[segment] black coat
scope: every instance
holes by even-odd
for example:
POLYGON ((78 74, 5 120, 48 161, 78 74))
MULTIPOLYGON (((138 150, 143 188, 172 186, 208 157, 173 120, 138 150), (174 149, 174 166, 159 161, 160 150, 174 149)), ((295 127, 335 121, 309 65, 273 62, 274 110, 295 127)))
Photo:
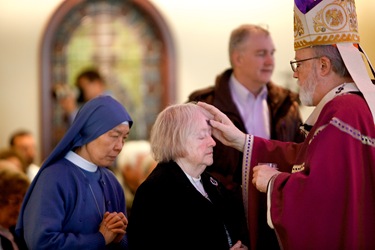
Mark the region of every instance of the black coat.
POLYGON ((228 239, 224 227, 226 227, 234 244, 234 243, 247 237, 246 222, 241 204, 240 208, 235 205, 232 194, 207 173, 201 174, 203 185, 211 201, 202 196, 196 189, 179 166, 174 162, 159 163, 147 179, 137 189, 134 200, 127 230, 129 245, 130 250, 137 249, 206 249, 229 250, 228 239), (241 213, 236 212, 240 209, 241 213))

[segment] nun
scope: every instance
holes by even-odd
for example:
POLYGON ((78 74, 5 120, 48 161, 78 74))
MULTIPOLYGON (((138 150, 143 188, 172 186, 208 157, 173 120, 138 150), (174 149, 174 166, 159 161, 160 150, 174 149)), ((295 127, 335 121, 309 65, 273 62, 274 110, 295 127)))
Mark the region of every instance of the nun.
POLYGON ((127 240, 126 231, 127 223, 125 197, 122 187, 109 167, 113 165, 127 138, 133 122, 127 111, 120 103, 110 96, 99 96, 86 103, 79 111, 73 123, 62 139, 44 162, 25 196, 17 223, 16 232, 25 242, 30 249, 127 249, 127 240))

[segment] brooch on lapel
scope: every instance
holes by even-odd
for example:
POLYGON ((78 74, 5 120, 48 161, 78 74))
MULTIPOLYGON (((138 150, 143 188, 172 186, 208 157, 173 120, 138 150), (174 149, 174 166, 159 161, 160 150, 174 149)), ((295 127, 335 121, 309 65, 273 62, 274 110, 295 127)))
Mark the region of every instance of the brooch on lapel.
POLYGON ((212 177, 210 177, 210 181, 213 185, 218 186, 218 182, 212 177))

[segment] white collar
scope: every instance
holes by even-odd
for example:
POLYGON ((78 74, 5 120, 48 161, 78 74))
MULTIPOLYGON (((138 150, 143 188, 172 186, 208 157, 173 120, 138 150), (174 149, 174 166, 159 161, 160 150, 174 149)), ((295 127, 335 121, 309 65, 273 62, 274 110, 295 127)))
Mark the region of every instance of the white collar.
POLYGON ((69 151, 64 158, 70 161, 82 169, 83 169, 90 172, 96 172, 98 166, 97 166, 91 162, 90 162, 83 158, 79 155, 72 151, 69 151))
POLYGON ((247 96, 249 92, 235 77, 234 74, 232 74, 229 82, 230 90, 231 88, 232 98, 235 100, 237 100, 241 106, 245 106, 246 104, 247 96))
POLYGON ((353 83, 343 83, 342 85, 338 86, 327 93, 322 99, 307 119, 305 123, 306 124, 312 126, 315 124, 319 116, 321 111, 326 104, 337 96, 338 96, 345 93, 352 92, 359 92, 359 90, 355 84, 353 83))

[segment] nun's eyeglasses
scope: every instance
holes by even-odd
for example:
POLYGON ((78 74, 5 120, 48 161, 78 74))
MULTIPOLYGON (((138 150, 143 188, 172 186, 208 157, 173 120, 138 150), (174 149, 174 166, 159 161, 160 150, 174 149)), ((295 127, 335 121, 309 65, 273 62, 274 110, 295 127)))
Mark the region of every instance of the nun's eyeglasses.
POLYGON ((297 72, 298 68, 300 65, 300 63, 306 61, 314 59, 318 59, 321 57, 315 56, 317 57, 306 58, 308 59, 296 60, 291 60, 290 63, 291 67, 293 72, 297 72))

